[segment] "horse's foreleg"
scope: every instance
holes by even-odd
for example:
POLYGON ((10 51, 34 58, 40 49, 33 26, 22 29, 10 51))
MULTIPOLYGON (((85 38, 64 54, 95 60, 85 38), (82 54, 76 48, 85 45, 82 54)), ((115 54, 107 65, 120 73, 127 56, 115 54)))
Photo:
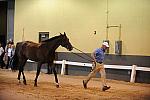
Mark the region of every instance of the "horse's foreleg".
POLYGON ((53 70, 55 78, 56 86, 58 89, 59 85, 57 75, 57 73, 54 66, 53 65, 53 70))
POLYGON ((40 73, 41 67, 42 64, 38 63, 36 76, 34 86, 37 86, 37 80, 40 73))
POLYGON ((18 78, 17 78, 19 82, 20 83, 21 83, 20 80, 21 72, 21 68, 19 68, 18 78))

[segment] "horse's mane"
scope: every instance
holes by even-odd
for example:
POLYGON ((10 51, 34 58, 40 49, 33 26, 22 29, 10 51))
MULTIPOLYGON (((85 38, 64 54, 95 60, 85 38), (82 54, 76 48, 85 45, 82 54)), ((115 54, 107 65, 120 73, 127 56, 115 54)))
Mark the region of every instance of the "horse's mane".
POLYGON ((48 42, 56 39, 60 37, 61 35, 57 36, 55 36, 49 39, 42 41, 43 42, 48 42))

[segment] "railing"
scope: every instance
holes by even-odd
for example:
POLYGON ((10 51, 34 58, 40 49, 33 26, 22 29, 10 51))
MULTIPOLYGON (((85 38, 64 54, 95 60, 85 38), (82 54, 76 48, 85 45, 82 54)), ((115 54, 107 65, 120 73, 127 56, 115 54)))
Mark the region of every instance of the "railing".
MULTIPOLYGON (((105 68, 114 69, 120 69, 127 70, 131 70, 130 82, 135 82, 136 74, 136 72, 137 70, 142 71, 149 71, 150 73, 150 68, 146 67, 139 67, 136 65, 129 66, 119 65, 104 65, 105 68)), ((61 75, 64 75, 65 73, 66 64, 67 65, 79 66, 92 67, 92 64, 90 63, 84 63, 78 62, 74 62, 63 60, 61 61, 54 61, 55 64, 61 64, 62 65, 61 70, 61 75)), ((32 62, 34 61, 28 60, 28 62, 32 62)))

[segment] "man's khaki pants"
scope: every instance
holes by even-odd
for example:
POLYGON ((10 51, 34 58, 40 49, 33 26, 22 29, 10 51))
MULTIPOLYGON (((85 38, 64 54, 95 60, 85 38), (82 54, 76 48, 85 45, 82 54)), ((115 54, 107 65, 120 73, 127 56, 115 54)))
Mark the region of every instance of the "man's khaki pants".
POLYGON ((88 81, 96 75, 96 72, 99 72, 101 75, 102 86, 106 86, 106 75, 104 65, 102 62, 101 64, 96 62, 94 63, 93 64, 93 70, 89 73, 88 77, 85 81, 86 85, 88 82, 88 81))

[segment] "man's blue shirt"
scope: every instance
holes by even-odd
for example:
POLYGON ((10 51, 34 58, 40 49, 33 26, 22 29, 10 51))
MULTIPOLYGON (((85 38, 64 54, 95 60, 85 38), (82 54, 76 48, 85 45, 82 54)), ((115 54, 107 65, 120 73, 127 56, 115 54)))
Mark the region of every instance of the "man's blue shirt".
POLYGON ((105 50, 102 48, 97 48, 94 52, 94 57, 95 55, 96 62, 101 63, 105 60, 104 59, 105 53, 104 55, 105 50))

